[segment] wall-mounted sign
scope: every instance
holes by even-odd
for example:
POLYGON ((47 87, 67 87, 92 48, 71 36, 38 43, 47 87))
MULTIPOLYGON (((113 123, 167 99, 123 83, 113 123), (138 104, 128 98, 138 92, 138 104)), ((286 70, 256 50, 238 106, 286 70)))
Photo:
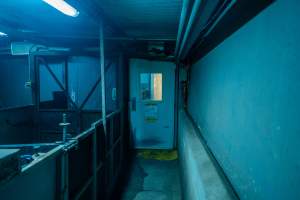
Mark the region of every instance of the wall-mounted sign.
POLYGON ((149 123, 155 123, 158 119, 158 108, 156 104, 148 104, 150 105, 145 105, 145 121, 149 123))

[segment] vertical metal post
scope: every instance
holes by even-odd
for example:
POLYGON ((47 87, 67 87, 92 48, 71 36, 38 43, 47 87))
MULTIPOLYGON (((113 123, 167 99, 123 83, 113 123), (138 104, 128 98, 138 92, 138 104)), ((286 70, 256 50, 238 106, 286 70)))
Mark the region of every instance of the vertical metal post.
POLYGON ((63 130, 63 134, 62 141, 64 143, 66 143, 68 138, 66 137, 68 136, 67 133, 68 135, 67 130, 68 132, 67 127, 71 124, 67 122, 67 114, 65 113, 63 113, 62 118, 62 123, 59 123, 59 126, 61 126, 63 130))
POLYGON ((104 46, 104 39, 103 26, 103 22, 101 22, 100 25, 99 35, 100 49, 100 58, 101 76, 101 84, 102 108, 102 115, 104 130, 105 134, 107 133, 106 126, 106 101, 105 84, 105 63, 104 46))
POLYGON ((41 139, 40 122, 40 63, 38 59, 35 56, 33 57, 34 65, 35 80, 34 84, 33 89, 35 96, 35 103, 36 107, 35 112, 35 118, 37 125, 37 132, 39 139, 41 139))
POLYGON ((69 179, 69 170, 68 172, 69 167, 68 165, 69 163, 68 152, 64 152, 61 158, 61 197, 60 199, 64 200, 68 200, 69 198, 69 183, 68 185, 69 179))
POLYGON ((93 173, 93 186, 92 195, 92 199, 95 200, 97 199, 97 187, 98 183, 97 178, 97 168, 98 164, 97 159, 97 132, 95 127, 94 132, 92 138, 93 158, 92 156, 93 173))
MULTIPOLYGON (((69 80, 68 75, 69 77, 68 70, 68 57, 66 57, 64 61, 64 83, 66 95, 67 93, 69 96, 69 82, 68 78, 69 80)), ((67 110, 69 110, 70 100, 70 98, 67 98, 67 110)))
MULTIPOLYGON (((101 77, 101 88, 102 108, 102 115, 104 130, 106 136, 106 106, 105 83, 105 70, 104 45, 104 41, 103 24, 101 20, 100 25, 99 33, 100 57, 101 77)), ((95 127, 92 140, 93 140, 93 163, 92 161, 93 169, 93 186, 92 199, 95 200, 97 199, 97 191, 98 187, 97 178, 97 164, 98 166, 97 157, 97 132, 95 127)))
POLYGON ((176 149, 178 145, 178 124, 179 120, 178 116, 179 108, 179 101, 180 79, 179 74, 180 76, 180 67, 181 67, 179 63, 177 65, 176 63, 175 76, 175 103, 174 108, 175 112, 174 119, 174 141, 173 148, 175 148, 176 149))
POLYGON ((36 105, 37 97, 36 89, 35 85, 37 81, 36 78, 36 63, 35 63, 36 61, 35 56, 33 54, 29 54, 29 65, 30 75, 31 73, 30 77, 31 85, 32 101, 33 104, 36 105))
POLYGON ((123 55, 122 52, 119 56, 117 68, 118 68, 117 73, 117 78, 116 76, 117 82, 117 109, 123 109, 123 100, 124 94, 123 96, 124 92, 123 83, 124 78, 123 80, 124 73, 122 73, 123 71, 123 55))
POLYGON ((118 74, 117 81, 118 81, 117 86, 117 93, 118 105, 118 109, 120 109, 119 118, 119 123, 120 124, 116 125, 121 127, 118 129, 120 133, 120 163, 119 170, 123 167, 124 155, 124 136, 123 138, 124 132, 123 118, 124 112, 124 91, 125 93, 124 78, 125 77, 124 68, 123 55, 124 54, 120 53, 118 63, 118 69, 117 76, 118 74))

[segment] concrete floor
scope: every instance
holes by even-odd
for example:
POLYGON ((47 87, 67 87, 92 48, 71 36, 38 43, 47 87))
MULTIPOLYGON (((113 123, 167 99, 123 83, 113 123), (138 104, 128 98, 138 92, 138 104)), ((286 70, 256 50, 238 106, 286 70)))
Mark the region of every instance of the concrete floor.
POLYGON ((128 179, 125 185, 121 199, 125 200, 178 200, 182 199, 181 196, 181 189, 180 184, 179 171, 178 160, 174 160, 170 161, 150 159, 146 159, 142 157, 135 157, 129 174, 128 179))

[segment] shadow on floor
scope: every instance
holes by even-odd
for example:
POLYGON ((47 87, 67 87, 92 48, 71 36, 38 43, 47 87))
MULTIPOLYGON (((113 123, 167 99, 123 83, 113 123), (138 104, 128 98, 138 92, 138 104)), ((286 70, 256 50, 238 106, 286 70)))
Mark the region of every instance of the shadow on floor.
POLYGON ((179 173, 179 168, 176 151, 171 151, 145 150, 143 151, 134 152, 127 170, 124 171, 125 175, 126 175, 119 190, 112 199, 131 200, 181 200, 181 191, 179 173))

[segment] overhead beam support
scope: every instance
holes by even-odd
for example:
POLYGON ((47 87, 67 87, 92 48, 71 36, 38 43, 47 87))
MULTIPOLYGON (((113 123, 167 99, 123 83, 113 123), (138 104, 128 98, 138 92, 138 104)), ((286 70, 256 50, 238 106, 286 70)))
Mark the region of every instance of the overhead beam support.
MULTIPOLYGON (((94 93, 97 87, 101 81, 101 75, 96 81, 92 88, 91 89, 81 105, 79 109, 80 110, 82 110, 86 104, 87 102, 94 93)), ((105 72, 107 71, 112 64, 113 63, 108 63, 110 64, 107 64, 105 68, 105 72)))
MULTIPOLYGON (((106 15, 105 15, 103 10, 98 3, 94 0, 88 0, 84 1, 78 1, 79 6, 85 9, 88 14, 101 26, 103 26, 103 30, 105 26, 110 27, 113 31, 119 35, 123 36, 127 36, 127 35, 123 29, 121 28, 112 20, 106 15), (105 21, 105 25, 104 23, 105 21)), ((101 2, 100 0, 99 2, 101 2)))
POLYGON ((63 85, 52 70, 51 69, 47 62, 43 58, 39 57, 38 56, 38 61, 42 62, 45 66, 48 72, 49 72, 51 76, 60 88, 64 93, 66 97, 73 107, 77 110, 78 110, 78 106, 77 105, 72 99, 68 93, 68 86, 66 81, 66 86, 63 85))

